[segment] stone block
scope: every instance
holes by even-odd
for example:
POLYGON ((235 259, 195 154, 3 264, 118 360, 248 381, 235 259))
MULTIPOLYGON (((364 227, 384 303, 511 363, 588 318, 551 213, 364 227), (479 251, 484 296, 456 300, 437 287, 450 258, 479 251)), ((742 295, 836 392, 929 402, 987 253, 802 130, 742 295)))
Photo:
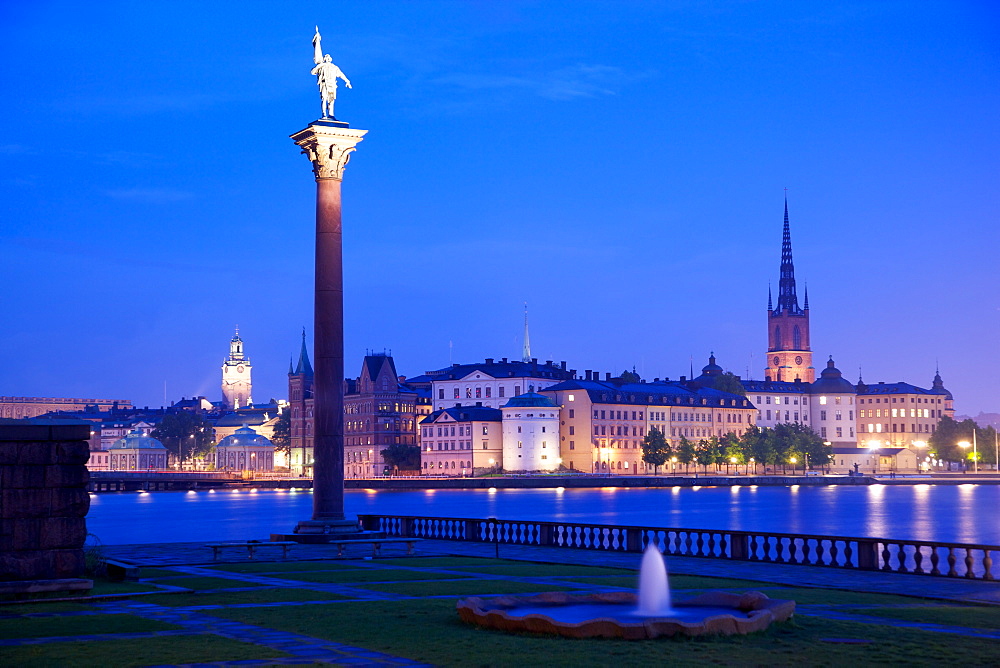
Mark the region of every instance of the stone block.
POLYGON ((24 442, 19 444, 16 466, 45 466, 56 463, 54 444, 48 443, 24 442))
POLYGON ((86 567, 86 562, 84 552, 82 549, 53 550, 54 562, 55 576, 60 578, 75 577, 80 577, 85 573, 86 567))
POLYGON ((45 467, 44 486, 48 488, 84 487, 89 480, 89 474, 85 466, 76 464, 56 464, 45 467))
POLYGON ((54 554, 50 551, 31 550, 0 554, 0 580, 7 581, 16 580, 47 579, 55 577, 54 554))
POLYGON ((41 549, 75 549, 82 548, 86 538, 86 522, 81 518, 49 518, 43 521, 39 544, 41 549))
POLYGON ((90 456, 89 443, 85 441, 72 441, 70 442, 60 442, 56 444, 56 458, 59 463, 67 465, 78 465, 85 466, 90 456))
POLYGON ((13 549, 16 551, 26 551, 39 550, 41 542, 42 529, 45 519, 27 518, 14 518, 5 520, 11 526, 12 532, 13 549))
POLYGON ((18 490, 39 489, 45 486, 45 467, 33 465, 16 465, 14 466, 3 467, 3 471, 0 474, 0 486, 6 490, 18 490))
POLYGON ((90 497, 85 488, 61 488, 59 489, 47 490, 50 496, 49 506, 52 516, 58 517, 84 518, 88 512, 90 505, 90 497))
POLYGON ((16 464, 19 456, 19 443, 13 442, 0 442, 0 467, 12 466, 16 464))
POLYGON ((0 517, 6 519, 27 518, 43 518, 53 515, 50 502, 51 490, 39 489, 30 490, 5 488, 0 493, 0 517))

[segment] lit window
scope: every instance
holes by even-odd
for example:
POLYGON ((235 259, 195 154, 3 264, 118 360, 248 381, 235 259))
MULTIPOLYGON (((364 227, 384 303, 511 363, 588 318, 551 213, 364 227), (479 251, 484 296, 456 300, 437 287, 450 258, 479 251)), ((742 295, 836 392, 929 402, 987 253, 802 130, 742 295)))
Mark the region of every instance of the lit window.
POLYGON ((822 395, 819 399, 819 403, 822 405, 826 405, 827 403, 827 397, 823 396, 822 395))
POLYGON ((569 394, 568 397, 568 401, 572 402, 575 401, 575 395, 571 394, 569 394))

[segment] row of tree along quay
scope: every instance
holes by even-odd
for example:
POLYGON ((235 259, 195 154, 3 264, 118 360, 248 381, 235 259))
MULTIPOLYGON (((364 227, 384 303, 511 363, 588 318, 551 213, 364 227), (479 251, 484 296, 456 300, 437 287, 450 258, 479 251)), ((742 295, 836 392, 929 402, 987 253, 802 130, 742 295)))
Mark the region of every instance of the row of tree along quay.
POLYGON ((831 461, 833 451, 831 446, 807 426, 797 423, 778 424, 773 428, 752 426, 739 437, 731 434, 692 441, 683 436, 674 443, 669 443, 663 432, 652 427, 642 442, 643 461, 653 466, 657 475, 661 466, 669 473, 690 473, 693 467, 695 473, 738 473, 742 466, 745 473, 757 473, 760 466, 765 472, 784 473, 812 469, 826 470, 831 461))
POLYGON ((944 416, 937 425, 935 433, 927 440, 927 456, 949 462, 964 462, 967 467, 976 462, 979 467, 993 468, 995 471, 1000 449, 1000 439, 996 430, 992 426, 980 427, 970 418, 959 422, 948 416, 944 416), (976 447, 970 447, 974 443, 976 447))

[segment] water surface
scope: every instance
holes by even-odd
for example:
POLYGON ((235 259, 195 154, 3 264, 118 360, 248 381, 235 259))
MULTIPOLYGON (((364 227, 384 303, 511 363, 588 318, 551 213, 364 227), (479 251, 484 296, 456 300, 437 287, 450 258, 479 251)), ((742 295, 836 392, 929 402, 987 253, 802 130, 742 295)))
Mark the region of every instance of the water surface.
MULTIPOLYGON (((564 521, 620 525, 742 530, 977 543, 1000 545, 1000 525, 995 516, 1000 503, 1000 485, 839 486, 646 488, 452 490, 346 490, 344 503, 348 514, 378 514, 564 521)), ((214 491, 92 494, 87 528, 106 544, 265 539, 273 532, 289 533, 298 521, 311 517, 312 495, 308 490, 214 491)))

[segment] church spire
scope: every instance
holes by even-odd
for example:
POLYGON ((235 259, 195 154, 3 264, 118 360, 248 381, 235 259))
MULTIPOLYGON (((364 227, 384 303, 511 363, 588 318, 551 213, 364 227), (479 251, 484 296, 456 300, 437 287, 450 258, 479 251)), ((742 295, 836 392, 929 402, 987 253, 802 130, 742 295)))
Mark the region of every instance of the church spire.
POLYGON ((526 301, 524 307, 524 330, 523 347, 522 362, 529 363, 531 359, 530 343, 528 321, 528 309, 526 301))
POLYGON ((299 361, 295 373, 298 374, 304 374, 308 376, 313 376, 313 370, 310 363, 306 345, 306 334, 305 329, 303 326, 302 335, 302 342, 299 361))
POLYGON ((790 233, 787 199, 786 194, 784 206, 784 219, 779 288, 778 311, 794 314, 801 313, 797 301, 790 233))
POLYGON ((772 299, 772 292, 770 283, 769 282, 768 291, 768 304, 767 308, 769 312, 773 310, 772 299))

